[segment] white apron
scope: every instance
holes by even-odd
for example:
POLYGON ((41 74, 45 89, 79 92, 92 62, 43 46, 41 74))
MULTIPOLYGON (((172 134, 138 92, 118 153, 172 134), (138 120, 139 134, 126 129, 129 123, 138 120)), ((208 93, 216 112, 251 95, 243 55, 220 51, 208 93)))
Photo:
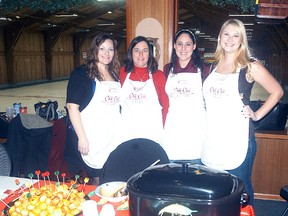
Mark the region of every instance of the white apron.
POLYGON ((169 110, 166 119, 164 130, 163 146, 170 160, 188 160, 199 159, 201 156, 202 146, 204 141, 206 128, 205 130, 206 117, 202 90, 202 80, 199 68, 197 73, 182 73, 174 74, 170 73, 167 80, 165 88, 167 94, 169 98, 169 110))
POLYGON ((157 92, 153 82, 152 76, 151 72, 149 75, 149 79, 144 82, 137 81, 133 81, 129 79, 131 73, 128 73, 126 78, 121 89, 121 98, 120 96, 122 122, 121 131, 123 141, 125 141, 136 138, 144 138, 152 140, 160 144, 162 143, 163 130, 162 111, 162 106, 160 105, 157 92))
POLYGON ((119 99, 120 87, 120 83, 113 81, 103 81, 99 82, 96 78, 96 89, 92 99, 85 109, 81 113, 81 117, 86 135, 89 142, 89 152, 87 156, 82 155, 84 162, 89 166, 93 168, 101 169, 109 155, 120 143, 119 138, 120 108, 119 99))
POLYGON ((244 105, 240 97, 238 89, 239 70, 234 74, 223 75, 216 72, 215 68, 205 81, 203 87, 203 92, 206 103, 207 115, 207 125, 208 129, 207 134, 207 142, 203 149, 202 162, 207 166, 223 170, 230 170, 239 167, 245 159, 247 153, 249 137, 249 118, 245 118, 242 114, 243 107, 244 105))

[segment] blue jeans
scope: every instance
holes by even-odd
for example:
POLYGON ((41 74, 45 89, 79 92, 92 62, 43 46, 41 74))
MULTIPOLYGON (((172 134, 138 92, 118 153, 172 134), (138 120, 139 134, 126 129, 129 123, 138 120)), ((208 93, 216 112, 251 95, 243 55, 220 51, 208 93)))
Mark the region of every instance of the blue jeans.
POLYGON ((249 197, 249 201, 248 204, 253 206, 254 204, 254 191, 252 183, 251 174, 252 176, 252 169, 256 153, 256 148, 257 150, 255 135, 254 135, 252 136, 251 136, 249 141, 247 153, 246 157, 244 161, 240 166, 235 169, 231 170, 226 170, 230 173, 238 177, 243 181, 244 185, 244 189, 246 193, 247 193, 249 197))

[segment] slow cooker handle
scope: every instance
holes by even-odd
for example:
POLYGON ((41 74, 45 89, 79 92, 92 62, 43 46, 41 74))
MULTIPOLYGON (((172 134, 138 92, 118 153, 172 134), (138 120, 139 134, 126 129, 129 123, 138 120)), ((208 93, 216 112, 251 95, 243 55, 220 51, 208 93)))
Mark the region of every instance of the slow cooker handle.
POLYGON ((242 206, 243 207, 247 206, 249 202, 249 196, 245 191, 241 194, 241 198, 240 203, 242 206))
POLYGON ((189 167, 189 165, 193 164, 190 162, 192 161, 186 160, 176 160, 172 162, 174 162, 175 163, 183 165, 182 166, 182 173, 188 173, 189 167))
POLYGON ((182 173, 188 173, 188 169, 189 165, 188 163, 182 163, 182 173))
POLYGON ((160 162, 160 159, 157 160, 149 166, 147 167, 141 172, 140 173, 137 178, 138 180, 140 178, 145 171, 149 168, 154 166, 160 162))

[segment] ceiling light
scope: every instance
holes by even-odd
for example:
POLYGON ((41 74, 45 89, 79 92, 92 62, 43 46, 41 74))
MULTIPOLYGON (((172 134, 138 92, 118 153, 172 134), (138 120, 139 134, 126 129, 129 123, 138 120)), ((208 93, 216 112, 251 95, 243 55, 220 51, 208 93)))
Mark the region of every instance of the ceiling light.
POLYGON ((97 26, 114 26, 116 24, 114 23, 101 23, 97 24, 97 26))
POLYGON ((257 24, 273 25, 278 25, 283 24, 285 23, 285 19, 275 19, 261 18, 255 17, 255 20, 257 24))
POLYGON ((203 38, 210 41, 217 41, 219 39, 217 39, 213 37, 214 38, 203 38))
POLYGON ((59 27, 59 26, 55 24, 47 23, 47 26, 52 27, 59 27))
POLYGON ((254 25, 254 23, 244 23, 245 26, 250 26, 254 25))
POLYGON ((112 11, 109 11, 106 13, 111 14, 112 14, 112 11))
POLYGON ((81 32, 89 32, 91 30, 87 29, 79 29, 76 31, 81 32))
POLYGON ((199 37, 208 38, 212 37, 209 35, 199 35, 199 37))
POLYGON ((253 17, 256 15, 254 14, 229 14, 229 16, 234 17, 253 17))
POLYGON ((78 15, 74 13, 75 14, 57 14, 53 16, 57 17, 77 17, 78 15))
POLYGON ((197 35, 204 35, 206 33, 200 32, 200 30, 196 30, 195 33, 197 35))
POLYGON ((7 21, 12 21, 12 19, 10 18, 4 17, 0 17, 0 20, 7 21))
POLYGON ((179 21, 178 23, 179 25, 183 25, 185 23, 183 21, 179 21))

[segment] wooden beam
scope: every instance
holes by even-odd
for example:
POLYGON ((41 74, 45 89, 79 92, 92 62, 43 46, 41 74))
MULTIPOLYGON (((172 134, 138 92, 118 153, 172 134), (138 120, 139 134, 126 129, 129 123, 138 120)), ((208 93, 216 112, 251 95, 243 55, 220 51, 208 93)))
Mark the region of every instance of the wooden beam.
POLYGON ((284 26, 282 25, 275 26, 277 25, 275 25, 271 26, 275 29, 278 34, 278 37, 282 39, 283 43, 285 44, 282 48, 283 50, 287 50, 288 48, 288 32, 286 31, 284 26))
POLYGON ((279 50, 279 54, 281 50, 285 47, 285 43, 284 42, 276 30, 274 26, 269 26, 268 29, 269 27, 269 31, 268 31, 270 35, 271 36, 267 38, 267 40, 271 40, 275 42, 275 45, 276 43, 278 47, 277 50, 279 50))
POLYGON ((158 39, 160 53, 158 62, 159 64, 159 69, 163 70, 164 63, 169 62, 169 56, 171 51, 171 39, 173 39, 173 33, 177 27, 174 26, 178 19, 175 15, 179 15, 174 11, 179 9, 175 8, 178 0, 144 0, 126 0, 126 15, 127 37, 127 47, 133 38, 139 35, 158 39), (141 10, 138 9, 141 8, 141 10))
POLYGON ((62 32, 62 28, 52 28, 48 31, 45 31, 44 37, 45 35, 45 52, 46 70, 46 75, 47 79, 52 80, 52 50, 57 41, 61 35, 63 31, 62 32))
POLYGON ((86 32, 82 32, 84 33, 78 33, 73 35, 73 43, 74 59, 74 67, 80 66, 81 62, 81 52, 80 52, 82 47, 84 43, 87 39, 89 36, 90 35, 86 32))
POLYGON ((6 60, 7 76, 7 80, 9 84, 13 85, 16 83, 14 75, 14 51, 15 45, 20 37, 24 29, 25 24, 21 22, 17 22, 5 27, 4 32, 4 36, 5 54, 6 60))

